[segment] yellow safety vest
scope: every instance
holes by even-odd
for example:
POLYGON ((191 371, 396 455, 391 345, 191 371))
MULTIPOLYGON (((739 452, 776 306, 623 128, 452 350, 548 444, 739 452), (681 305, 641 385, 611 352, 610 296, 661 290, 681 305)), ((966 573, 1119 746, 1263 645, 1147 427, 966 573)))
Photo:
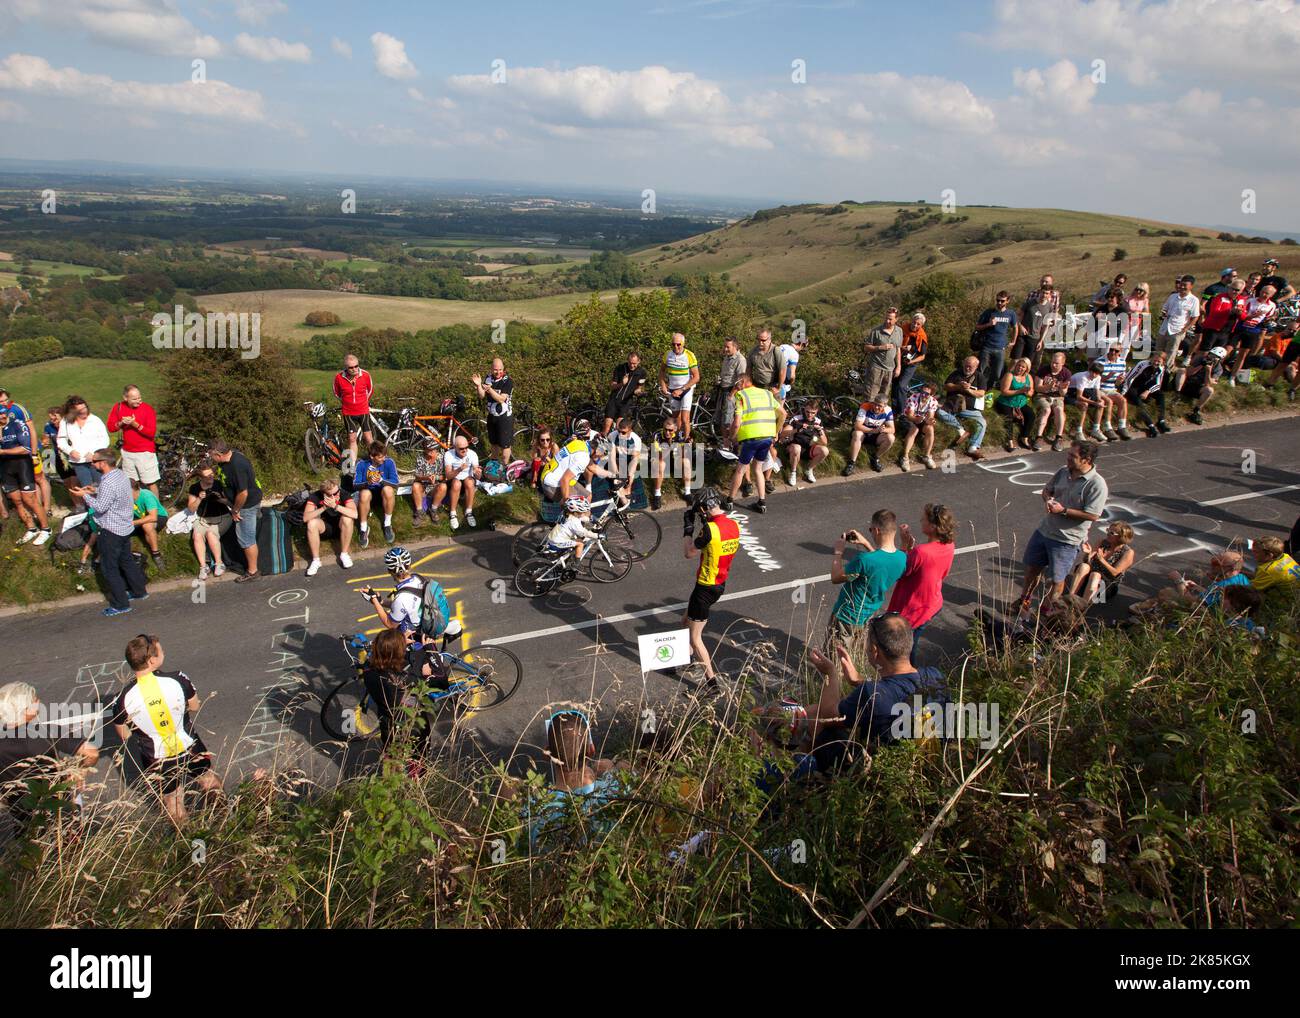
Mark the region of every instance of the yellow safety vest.
POLYGON ((738 390, 736 397, 739 426, 737 436, 740 441, 776 437, 777 404, 775 396, 768 390, 752 386, 738 390))
POLYGON ((176 722, 171 713, 161 689, 157 676, 151 672, 137 677, 137 683, 146 709, 163 744, 165 756, 169 758, 177 756, 185 751, 185 746, 180 736, 176 722))
POLYGON ((563 448, 564 457, 551 456, 544 465, 542 473, 546 475, 551 473, 559 466, 562 461, 579 452, 588 452, 588 444, 581 439, 574 437, 563 448))

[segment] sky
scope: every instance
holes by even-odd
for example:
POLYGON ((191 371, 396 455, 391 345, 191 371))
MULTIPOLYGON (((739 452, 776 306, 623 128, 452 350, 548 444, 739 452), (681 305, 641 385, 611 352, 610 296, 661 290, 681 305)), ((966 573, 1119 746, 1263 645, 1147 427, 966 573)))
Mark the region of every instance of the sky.
POLYGON ((1295 0, 980 0, 882 3, 869 0, 557 0, 538 2, 266 0, 0 0, 0 157, 161 164, 213 169, 523 182, 545 185, 787 201, 918 200, 1071 208, 1260 231, 1300 227, 1300 7, 1295 0))

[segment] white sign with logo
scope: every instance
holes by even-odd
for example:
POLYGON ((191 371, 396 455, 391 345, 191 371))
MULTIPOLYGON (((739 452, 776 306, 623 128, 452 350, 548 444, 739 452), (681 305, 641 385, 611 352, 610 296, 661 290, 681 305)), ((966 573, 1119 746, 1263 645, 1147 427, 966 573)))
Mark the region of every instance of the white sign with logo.
POLYGON ((666 669, 688 664, 690 660, 689 633, 686 628, 660 633, 638 636, 641 669, 643 673, 649 671, 666 669))

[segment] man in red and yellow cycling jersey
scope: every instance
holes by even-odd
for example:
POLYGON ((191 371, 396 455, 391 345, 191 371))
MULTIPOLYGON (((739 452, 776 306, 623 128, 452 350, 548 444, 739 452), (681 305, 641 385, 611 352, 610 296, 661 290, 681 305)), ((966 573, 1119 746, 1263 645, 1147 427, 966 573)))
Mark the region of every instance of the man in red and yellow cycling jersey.
POLYGON ((711 660, 702 638, 703 629, 708 620, 711 608, 723 594, 731 563, 739 547, 739 525, 723 513, 721 496, 710 486, 700 490, 684 517, 684 556, 689 559, 698 555, 701 559, 696 581, 683 620, 688 630, 692 654, 702 663, 707 683, 714 683, 716 679, 711 660), (704 526, 698 536, 695 531, 701 517, 704 526))

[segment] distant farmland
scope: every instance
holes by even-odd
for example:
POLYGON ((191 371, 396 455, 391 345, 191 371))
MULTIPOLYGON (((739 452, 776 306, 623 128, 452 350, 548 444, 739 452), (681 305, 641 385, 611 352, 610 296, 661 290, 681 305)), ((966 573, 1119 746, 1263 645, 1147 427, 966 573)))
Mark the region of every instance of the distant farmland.
MULTIPOLYGON (((587 300, 590 294, 570 294, 523 300, 483 302, 411 297, 398 297, 326 291, 290 289, 211 294, 196 299, 205 311, 261 313, 263 335, 287 339, 305 339, 319 333, 340 333, 359 327, 392 328, 404 331, 415 331, 455 324, 488 324, 497 319, 552 323, 560 318, 575 304, 587 300), (339 315, 342 324, 329 328, 311 327, 302 323, 306 315, 314 310, 329 311, 339 315)), ((602 301, 617 298, 617 290, 601 293, 602 301)))

